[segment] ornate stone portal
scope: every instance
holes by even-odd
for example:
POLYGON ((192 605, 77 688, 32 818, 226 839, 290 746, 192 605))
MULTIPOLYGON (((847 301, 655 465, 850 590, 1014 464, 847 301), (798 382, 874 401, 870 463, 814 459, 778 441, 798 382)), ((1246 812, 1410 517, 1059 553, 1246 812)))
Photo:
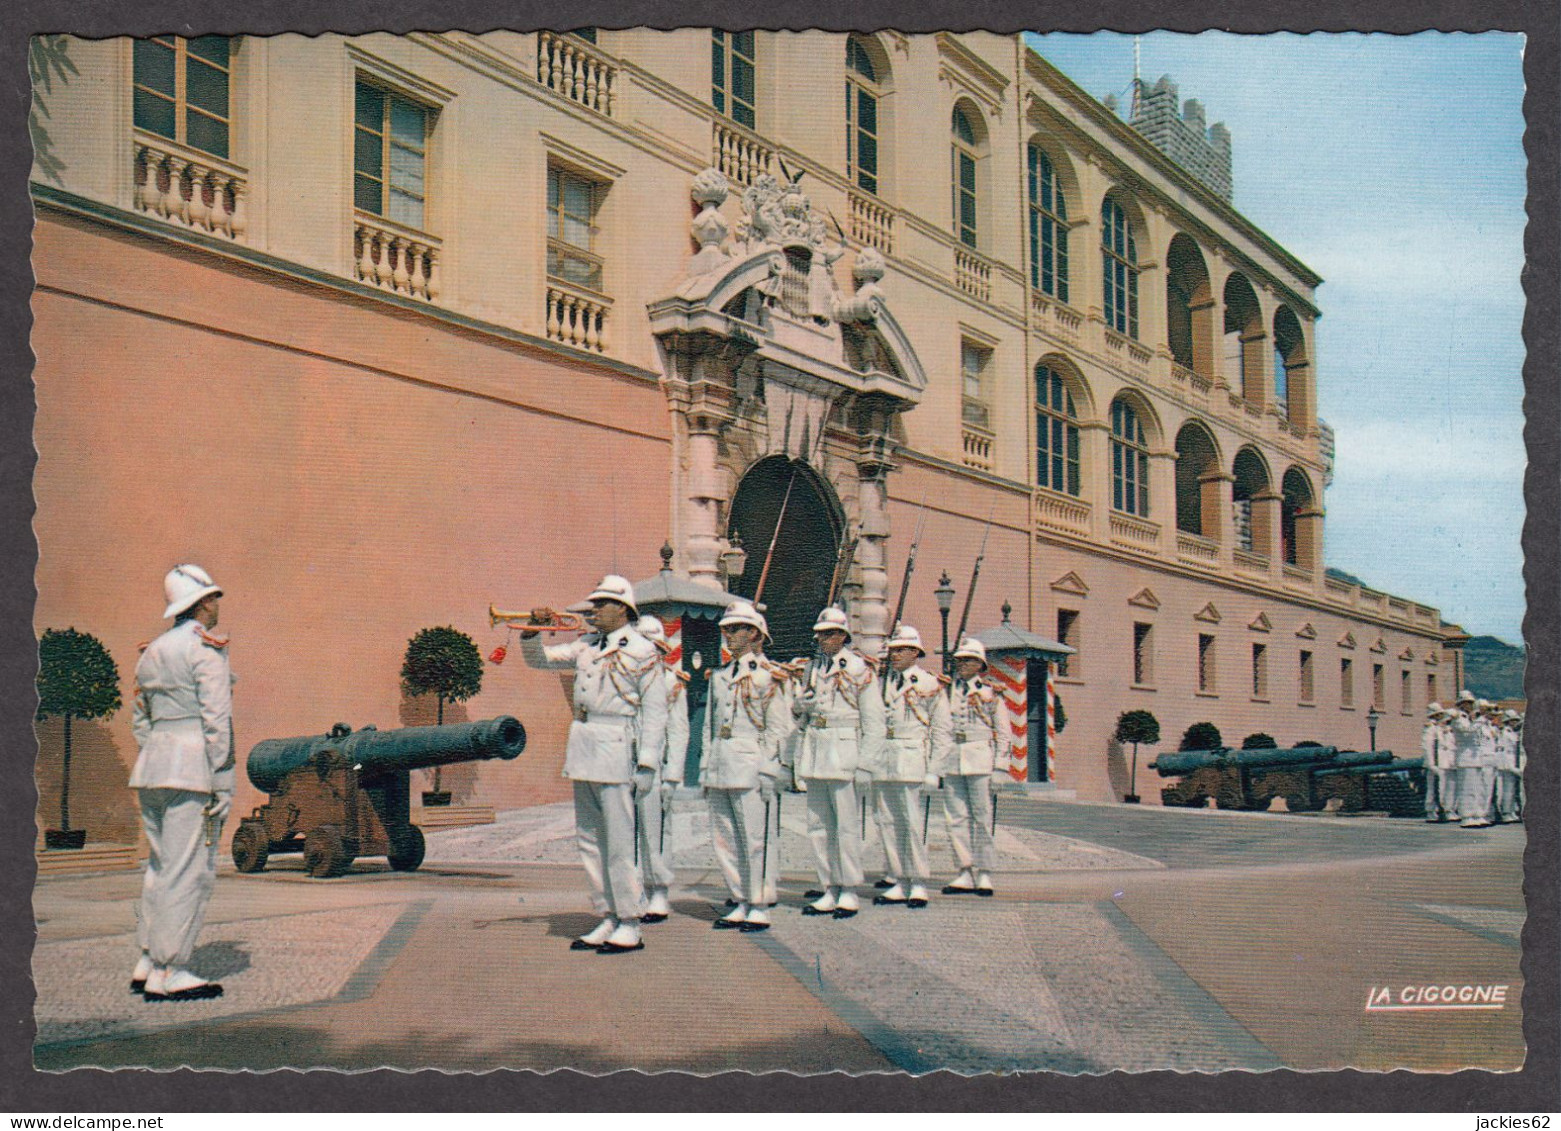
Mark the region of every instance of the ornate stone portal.
POLYGON ((855 256, 852 294, 842 293, 832 268, 848 249, 842 231, 814 210, 797 177, 786 182, 764 174, 742 193, 736 230, 721 210, 731 191, 719 170, 708 169, 695 176, 690 194, 700 210, 690 225, 698 249, 688 262, 689 273, 672 294, 647 308, 663 365, 663 383, 674 420, 673 541, 692 579, 721 588, 719 556, 726 547, 730 503, 743 474, 760 460, 777 455, 806 462, 833 493, 849 537, 860 539, 846 588, 858 644, 875 652, 888 631, 886 542, 890 534, 886 485, 898 449, 899 415, 918 405, 928 379, 879 286, 886 268, 882 256, 869 246, 855 256))

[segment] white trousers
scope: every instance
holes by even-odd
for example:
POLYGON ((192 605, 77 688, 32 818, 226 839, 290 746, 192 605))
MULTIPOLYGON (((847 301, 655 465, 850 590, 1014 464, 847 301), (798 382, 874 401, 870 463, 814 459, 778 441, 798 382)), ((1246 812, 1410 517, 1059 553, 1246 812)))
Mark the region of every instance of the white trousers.
POLYGON ((896 879, 924 883, 929 877, 926 847, 922 831, 925 817, 920 784, 903 782, 875 780, 872 786, 879 812, 889 873, 896 879))
POLYGON ((758 790, 708 788, 706 792, 711 812, 711 828, 715 854, 732 899, 752 905, 768 906, 778 901, 777 882, 779 835, 778 805, 766 806, 758 790), (766 819, 769 823, 768 854, 766 859, 766 819))
POLYGON ((632 784, 574 781, 574 790, 577 842, 583 866, 591 883, 593 907, 597 914, 618 919, 638 919, 643 911, 643 888, 634 857, 634 802, 632 784))
POLYGON ((138 790, 141 820, 150 850, 138 915, 137 941, 157 967, 187 967, 214 888, 222 820, 208 820, 204 812, 212 794, 176 789, 151 788, 138 790))
POLYGON ((664 803, 659 781, 648 793, 636 802, 639 813, 639 854, 641 879, 645 890, 669 889, 676 877, 670 863, 672 848, 663 844, 664 803))
POLYGON ((1496 819, 1503 821, 1514 821, 1519 819, 1521 814, 1521 793, 1520 789, 1521 777, 1518 771, 1512 770, 1498 769, 1496 773, 1495 796, 1496 819))
POLYGON ((996 868, 996 855, 992 832, 992 795, 989 775, 949 775, 944 778, 943 800, 945 813, 956 860, 961 870, 973 867, 982 871, 990 871, 996 868))
POLYGON ((1457 808, 1456 794, 1452 787, 1453 783, 1452 770, 1427 766, 1425 773, 1425 814, 1428 819, 1440 819, 1454 816, 1457 808))
POLYGON ((854 780, 807 779, 807 825, 808 837, 814 851, 818 876, 822 886, 853 887, 862 884, 861 851, 858 829, 859 810, 854 780))
POLYGON ((1454 772, 1461 778, 1458 793, 1458 816, 1462 820, 1494 821, 1495 768, 1487 766, 1462 767, 1454 772))

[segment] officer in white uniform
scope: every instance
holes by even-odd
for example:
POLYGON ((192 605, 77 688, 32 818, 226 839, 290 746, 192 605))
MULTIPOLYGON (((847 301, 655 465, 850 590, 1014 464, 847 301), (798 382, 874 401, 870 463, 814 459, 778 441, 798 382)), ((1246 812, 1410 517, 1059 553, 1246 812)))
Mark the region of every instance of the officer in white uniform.
MULTIPOLYGON (((658 765, 655 788, 638 797, 640 838, 639 855, 647 901, 642 923, 658 923, 666 920, 670 913, 668 891, 675 878, 671 862, 672 852, 665 842, 664 824, 673 790, 682 783, 689 738, 689 724, 685 687, 688 677, 674 662, 663 663, 668 706, 668 719, 665 734, 665 752, 658 765)), ((671 650, 663 625, 656 616, 640 617, 636 627, 666 658, 671 650)))
POLYGON ((1010 719, 1002 694, 984 676, 988 666, 984 646, 978 641, 967 637, 953 654, 956 675, 948 691, 953 741, 939 771, 943 779, 944 811, 960 873, 942 890, 946 894, 976 893, 987 898, 994 894, 991 873, 997 864, 992 832, 991 775, 998 769, 1006 770, 1010 762, 1012 734, 1010 719))
POLYGON ((719 623, 731 661, 711 674, 705 715, 700 783, 710 805, 713 848, 733 901, 732 909, 714 923, 714 928, 758 932, 770 927, 768 908, 776 901, 779 838, 778 779, 781 770, 780 749, 790 730, 784 669, 764 658, 761 647, 768 636, 766 620, 749 601, 736 601, 729 605, 719 623))
POLYGON ((1452 788, 1453 744, 1444 725, 1445 711, 1439 703, 1433 702, 1427 706, 1427 721, 1422 733, 1422 761, 1425 768, 1426 793, 1425 800, 1426 821, 1434 823, 1446 822, 1456 810, 1455 796, 1452 788))
POLYGON ((142 826, 150 848, 138 918, 139 959, 130 986, 148 1001, 191 1000, 219 997, 224 990, 187 969, 215 882, 218 846, 234 788, 231 673, 225 636, 215 635, 221 590, 199 565, 177 565, 163 580, 167 604, 164 616, 176 618, 174 626, 147 645, 137 665, 132 730, 140 752, 128 784, 138 792, 142 826))
POLYGON ((874 666, 849 646, 851 636, 845 612, 832 606, 821 611, 814 626, 819 653, 803 672, 802 684, 794 700, 793 713, 800 726, 796 771, 806 784, 809 841, 813 847, 822 894, 803 908, 803 915, 848 918, 856 914, 860 906, 853 888, 862 883, 856 778, 861 765, 861 708, 863 697, 876 695, 874 666))
POLYGON ((1496 737, 1496 749, 1497 753, 1495 806, 1497 823, 1511 823, 1519 820, 1518 803, 1519 774, 1518 770, 1519 744, 1519 734, 1514 725, 1521 717, 1511 709, 1501 712, 1496 737))
POLYGON ((1460 692, 1457 702, 1458 709, 1449 722, 1454 748, 1454 773, 1457 778, 1457 815, 1463 828, 1485 827, 1491 823, 1488 810, 1492 792, 1492 772, 1485 762, 1487 741, 1486 728, 1478 712, 1478 702, 1471 692, 1465 690, 1460 692))
POLYGON ((947 695, 941 694, 947 681, 920 668, 915 661, 927 654, 916 629, 902 624, 886 643, 891 670, 863 699, 863 737, 872 759, 875 791, 886 824, 885 846, 890 874, 911 880, 908 894, 899 882, 876 895, 874 904, 901 904, 918 909, 927 905, 928 860, 923 830, 932 793, 938 789, 937 767, 949 761, 952 733, 947 695), (919 790, 923 804, 916 805, 919 790))
MULTIPOLYGON (((531 667, 556 670, 573 669, 575 718, 569 730, 563 774, 573 782, 578 848, 592 888, 593 907, 603 918, 593 930, 571 942, 571 948, 611 954, 643 949, 640 928, 644 897, 636 854, 635 801, 655 789, 656 773, 665 750, 668 706, 661 652, 631 625, 638 615, 631 584, 619 575, 608 575, 589 596, 592 633, 568 643, 544 647, 536 632, 521 631, 523 657, 531 667)), ((550 608, 533 611, 533 623, 547 623, 557 616, 550 608)))

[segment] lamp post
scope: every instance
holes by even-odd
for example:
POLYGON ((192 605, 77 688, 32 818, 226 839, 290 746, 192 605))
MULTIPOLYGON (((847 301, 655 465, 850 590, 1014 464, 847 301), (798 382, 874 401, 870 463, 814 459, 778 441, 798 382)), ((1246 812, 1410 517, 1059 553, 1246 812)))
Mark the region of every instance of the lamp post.
POLYGON ((942 624, 942 648, 943 670, 945 675, 952 675, 952 662, 949 645, 948 624, 955 591, 946 570, 943 570, 938 585, 934 592, 942 624))
POLYGON ((743 546, 740 533, 734 531, 725 550, 720 553, 718 558, 723 575, 723 587, 730 593, 734 577, 740 579, 746 570, 747 554, 743 546))
POLYGON ((1366 719, 1368 725, 1370 737, 1370 748, 1372 752, 1376 752, 1376 733, 1378 722, 1382 716, 1374 705, 1367 710, 1366 719))

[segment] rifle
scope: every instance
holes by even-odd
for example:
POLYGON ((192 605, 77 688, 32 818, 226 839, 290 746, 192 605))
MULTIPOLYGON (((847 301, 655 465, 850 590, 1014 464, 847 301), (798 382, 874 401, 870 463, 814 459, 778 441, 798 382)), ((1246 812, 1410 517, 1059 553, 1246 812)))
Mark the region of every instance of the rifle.
POLYGON ((848 539, 843 539, 837 559, 835 570, 832 576, 826 606, 834 606, 838 592, 843 588, 853 563, 859 539, 853 536, 848 539))
POLYGON ((974 564, 972 576, 967 592, 955 638, 956 650, 963 641, 982 563, 995 507, 994 503, 983 532, 983 539, 974 564))
MULTIPOLYGON (((918 512, 918 520, 908 554, 894 616, 891 622, 888 639, 892 639, 899 626, 903 613, 924 527, 926 504, 925 491, 918 512)), ((886 645, 880 677, 881 683, 881 696, 887 708, 888 702, 887 690, 890 670, 892 666, 889 661, 886 645)))

